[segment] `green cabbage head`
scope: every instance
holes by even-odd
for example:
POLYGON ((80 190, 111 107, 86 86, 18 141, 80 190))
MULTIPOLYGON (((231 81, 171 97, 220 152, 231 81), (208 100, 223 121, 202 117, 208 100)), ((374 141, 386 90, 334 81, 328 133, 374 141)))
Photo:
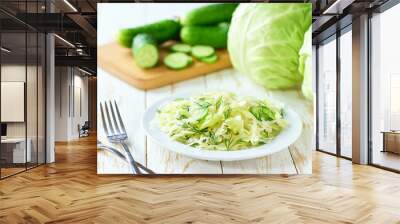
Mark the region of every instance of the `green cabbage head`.
POLYGON ((304 35, 311 23, 311 3, 269 3, 265 4, 257 3, 241 3, 234 12, 228 36, 228 49, 233 66, 241 72, 248 75, 258 83, 270 89, 280 89, 299 88, 303 80, 303 76, 299 71, 299 52, 304 40, 304 35))

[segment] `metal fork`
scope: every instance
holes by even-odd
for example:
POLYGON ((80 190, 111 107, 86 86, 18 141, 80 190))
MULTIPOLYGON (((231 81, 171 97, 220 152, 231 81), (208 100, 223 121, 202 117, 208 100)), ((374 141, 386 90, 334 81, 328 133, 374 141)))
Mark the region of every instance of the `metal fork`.
MULTIPOLYGON (((97 141, 97 145, 98 149, 101 149, 109 152, 115 155, 124 161, 128 163, 129 163, 126 158, 126 156, 117 149, 111 146, 106 145, 99 141, 97 141)), ((153 171, 143 165, 138 162, 136 162, 137 166, 142 170, 148 173, 149 174, 155 174, 153 171)))
POLYGON ((104 102, 105 114, 102 103, 100 103, 101 116, 105 132, 109 141, 112 143, 117 143, 122 145, 126 153, 127 159, 131 166, 133 174, 142 174, 138 167, 132 155, 126 142, 128 138, 118 107, 114 99, 114 107, 113 106, 111 101, 109 101, 109 106, 107 106, 107 102, 104 102), (115 106, 117 117, 115 115, 114 108, 115 106), (112 115, 110 117, 110 110, 112 115), (106 121, 107 118, 107 123, 106 121), (108 126, 107 124, 108 121, 108 126))

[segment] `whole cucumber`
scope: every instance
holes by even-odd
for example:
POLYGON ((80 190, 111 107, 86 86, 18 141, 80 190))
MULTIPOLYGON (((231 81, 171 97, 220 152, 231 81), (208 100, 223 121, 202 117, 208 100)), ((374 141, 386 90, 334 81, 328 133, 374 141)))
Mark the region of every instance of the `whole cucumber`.
POLYGON ((132 52, 136 63, 139 67, 144 68, 149 68, 153 67, 157 64, 159 56, 156 40, 149 34, 145 33, 143 33, 135 36, 133 40, 132 48, 132 52))
POLYGON ((194 45, 206 45, 211 46, 215 48, 227 48, 227 40, 228 36, 229 24, 227 23, 222 23, 216 26, 184 26, 181 30, 180 36, 182 41, 187 44, 194 45))
POLYGON ((168 19, 167 20, 163 20, 154 23, 136 27, 132 28, 121 29, 118 34, 117 40, 122 46, 127 47, 131 47, 133 39, 137 34, 142 33, 146 33, 152 35, 158 44, 160 44, 168 40, 178 39, 179 35, 180 27, 180 23, 174 20, 168 19))
POLYGON ((181 20, 182 25, 186 26, 203 25, 213 25, 217 24, 221 22, 230 22, 232 15, 234 11, 238 5, 238 3, 220 3, 218 4, 213 4, 198 8, 195 9, 187 13, 181 20))

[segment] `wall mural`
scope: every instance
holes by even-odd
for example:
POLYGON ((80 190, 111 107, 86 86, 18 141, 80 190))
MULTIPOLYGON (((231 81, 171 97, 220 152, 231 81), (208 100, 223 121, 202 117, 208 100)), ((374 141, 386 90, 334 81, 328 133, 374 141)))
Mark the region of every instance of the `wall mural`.
POLYGON ((136 3, 132 4, 98 4, 98 143, 98 174, 311 174, 314 122, 313 108, 314 94, 312 88, 311 3, 281 3, 277 4, 261 3, 177 4, 136 3))

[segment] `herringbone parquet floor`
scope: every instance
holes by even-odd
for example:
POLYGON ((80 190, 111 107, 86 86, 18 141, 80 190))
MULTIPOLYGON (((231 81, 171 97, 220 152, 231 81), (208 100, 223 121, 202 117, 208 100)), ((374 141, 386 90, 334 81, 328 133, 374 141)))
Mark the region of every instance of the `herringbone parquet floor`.
POLYGON ((183 177, 175 176, 151 177, 109 176, 96 176, 96 157, 95 138, 87 138, 81 141, 57 145, 57 163, 40 167, 7 179, 0 181, 0 223, 166 223, 170 224, 189 223, 371 223, 400 223, 400 175, 367 166, 352 165, 349 161, 340 159, 321 153, 314 153, 314 174, 309 176, 190 176, 183 177))

